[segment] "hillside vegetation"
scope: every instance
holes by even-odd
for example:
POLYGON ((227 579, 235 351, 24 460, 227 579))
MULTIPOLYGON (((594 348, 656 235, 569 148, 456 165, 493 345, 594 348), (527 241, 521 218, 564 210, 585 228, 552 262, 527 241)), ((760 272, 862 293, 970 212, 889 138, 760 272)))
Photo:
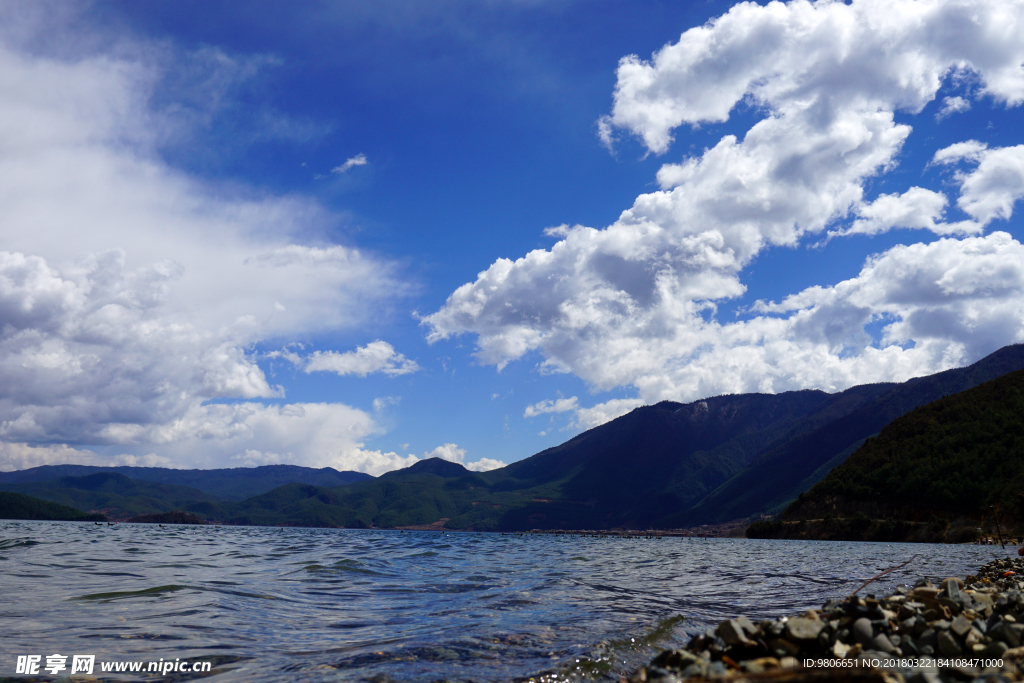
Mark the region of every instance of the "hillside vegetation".
POLYGON ((18 493, 0 491, 0 519, 19 520, 81 521, 108 521, 103 514, 90 514, 74 508, 18 493))
POLYGON ((81 477, 62 477, 46 482, 19 484, 0 484, 0 490, 14 491, 79 510, 101 511, 112 518, 121 520, 144 514, 168 512, 201 502, 216 502, 217 498, 193 488, 133 480, 121 474, 109 472, 101 472, 81 477))
POLYGON ((201 470, 187 470, 153 467, 116 466, 106 467, 79 465, 47 465, 14 472, 0 472, 0 485, 49 482, 64 477, 81 477, 104 472, 113 472, 134 480, 197 489, 218 499, 232 501, 240 501, 269 491, 279 486, 294 483, 299 483, 325 487, 335 487, 373 479, 372 475, 350 471, 338 471, 332 468, 312 468, 293 465, 277 465, 201 470))
POLYGON ((825 478, 786 509, 781 518, 786 521, 821 518, 862 517, 921 522, 932 520, 992 521, 997 514, 1004 524, 1018 526, 1024 517, 1024 371, 1017 371, 962 393, 940 399, 891 422, 825 478))

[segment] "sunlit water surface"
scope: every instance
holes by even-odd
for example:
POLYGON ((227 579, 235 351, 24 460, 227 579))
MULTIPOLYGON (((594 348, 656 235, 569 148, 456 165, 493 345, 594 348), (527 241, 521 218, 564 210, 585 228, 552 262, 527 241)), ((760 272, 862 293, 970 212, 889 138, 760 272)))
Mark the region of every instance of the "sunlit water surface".
POLYGON ((967 575, 992 558, 1008 556, 1000 547, 666 538, 662 539, 281 528, 207 527, 0 521, 0 677, 13 675, 18 654, 95 654, 98 661, 205 659, 214 662, 214 681, 456 680, 505 681, 527 678, 607 680, 634 669, 659 648, 680 644, 723 619, 741 614, 760 619, 804 610, 845 595, 873 575, 918 555, 909 565, 872 584, 865 592, 882 592, 917 579, 967 575))

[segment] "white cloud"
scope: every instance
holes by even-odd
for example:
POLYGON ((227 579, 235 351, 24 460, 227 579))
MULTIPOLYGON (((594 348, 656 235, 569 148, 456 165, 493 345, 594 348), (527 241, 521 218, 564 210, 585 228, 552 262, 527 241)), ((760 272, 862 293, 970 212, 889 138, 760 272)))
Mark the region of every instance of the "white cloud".
POLYGON ((429 458, 440 458, 452 462, 462 464, 467 450, 458 447, 455 443, 446 443, 424 454, 424 459, 429 458))
POLYGON ((613 399, 588 408, 579 408, 576 413, 575 426, 585 430, 598 426, 630 412, 644 403, 638 399, 613 399))
MULTIPOLYGON (((1020 338, 1019 294, 1011 286, 976 284, 970 294, 948 292, 940 284, 974 263, 987 265, 977 273, 998 280, 1019 245, 1006 235, 940 241, 931 246, 898 247, 866 263, 856 283, 860 296, 784 311, 763 303, 750 319, 725 324, 715 320, 717 302, 743 295, 742 270, 765 248, 799 245, 802 239, 853 216, 852 227, 834 234, 875 234, 896 228, 924 229, 941 234, 974 234, 995 217, 1007 218, 1018 194, 1017 153, 1003 150, 991 157, 980 143, 967 143, 957 154, 977 159, 978 170, 956 177, 962 189, 957 205, 974 220, 944 224, 945 195, 920 187, 872 199, 865 197, 866 182, 893 169, 912 128, 896 121, 896 111, 918 114, 935 96, 950 73, 971 73, 980 94, 1011 107, 1024 102, 1024 5, 983 0, 968 2, 805 2, 737 5, 722 17, 687 32, 646 61, 630 55, 620 62, 612 113, 599 123, 602 141, 611 144, 616 128, 637 136, 651 153, 667 152, 676 126, 726 121, 737 104, 746 103, 762 116, 743 136, 728 135, 698 155, 663 165, 656 176, 661 189, 642 195, 607 229, 561 226, 549 232, 560 241, 514 260, 502 258, 452 294, 441 309, 423 319, 431 343, 465 333, 476 334, 478 359, 500 367, 533 351, 542 356, 541 370, 575 373, 597 391, 632 385, 639 396, 577 411, 580 427, 596 424, 638 404, 747 391, 777 391, 814 387, 835 391, 857 383, 900 379, 945 369, 1020 338), (898 262, 934 285, 935 297, 928 304, 900 299, 911 284, 884 269, 898 262), (890 321, 879 344, 864 327, 878 321, 890 321), (968 263, 955 265, 945 257, 954 252, 968 263)), ((834 290, 822 286, 799 293, 789 303, 834 290)), ((952 161, 952 152, 938 153, 935 162, 952 161)))
POLYGON ((792 314, 784 321, 791 333, 835 347, 860 333, 864 324, 871 320, 888 320, 881 343, 895 345, 869 351, 872 356, 890 355, 907 359, 923 356, 919 361, 944 365, 978 357, 1006 344, 1024 341, 1024 246, 1006 233, 996 232, 986 236, 963 239, 942 239, 932 243, 895 247, 868 262, 857 277, 830 287, 813 287, 787 298, 778 304, 759 304, 761 312, 792 314), (903 351, 899 345, 915 341, 915 348, 903 351))
POLYGON ((829 236, 846 236, 854 234, 876 235, 897 228, 926 229, 940 235, 977 233, 982 230, 982 225, 972 221, 962 221, 950 224, 942 222, 948 200, 943 194, 919 187, 913 187, 902 194, 881 195, 869 203, 863 203, 855 209, 858 216, 849 229, 829 232, 829 236))
POLYGON ((363 154, 361 153, 348 159, 342 164, 332 169, 330 173, 343 174, 355 167, 368 164, 368 158, 363 154))
POLYGON ((989 148, 982 143, 973 140, 943 148, 934 154, 933 163, 951 164, 960 161, 979 164, 969 173, 957 172, 956 179, 960 186, 960 195, 957 202, 958 206, 983 226, 996 219, 1007 220, 1011 217, 1014 204, 1024 196, 1024 144, 1011 147, 989 148))
POLYGON ((940 150, 936 151, 933 156, 932 163, 949 164, 962 160, 968 160, 977 162, 981 160, 983 154, 987 149, 987 144, 974 140, 969 140, 964 142, 956 143, 940 150))
POLYGON ((786 4, 737 4, 724 16, 685 32, 678 41, 659 50, 648 63, 633 54, 620 60, 613 110, 606 124, 635 133, 652 152, 664 153, 672 141, 671 130, 683 124, 726 121, 735 105, 748 96, 770 108, 772 118, 784 119, 802 110, 814 110, 828 118, 838 107, 850 107, 861 115, 876 108, 884 111, 896 108, 917 112, 935 96, 944 75, 952 69, 973 70, 982 78, 981 93, 1013 106, 1024 101, 1024 45, 1019 39, 1024 24, 1019 3, 982 0, 962 2, 929 2, 862 0, 850 3, 814 3, 796 0, 786 4))
POLYGON ((469 470, 476 472, 483 472, 501 468, 507 465, 503 462, 489 458, 482 458, 474 462, 465 462, 466 450, 459 447, 453 443, 446 443, 424 454, 423 459, 437 457, 455 463, 461 464, 469 470))
POLYGON ((392 346, 386 342, 377 340, 350 352, 340 353, 332 351, 316 351, 307 358, 304 370, 308 373, 320 371, 333 372, 343 376, 352 374, 364 377, 370 374, 378 372, 391 376, 405 375, 420 370, 417 364, 400 353, 396 352, 392 346))
POLYGON ((484 472, 502 468, 507 466, 507 464, 499 460, 488 458, 482 458, 474 462, 469 463, 465 466, 471 471, 478 472, 484 472))
POLYGON ((559 413, 563 412, 574 411, 578 408, 577 401, 577 396, 569 398, 562 398, 554 400, 544 400, 529 406, 525 410, 523 416, 527 418, 549 413, 559 413))
POLYGON ((969 101, 959 96, 943 97, 943 105, 941 109, 936 115, 936 119, 940 120, 952 114, 965 112, 970 110, 971 106, 969 101))
POLYGON ((332 467, 339 470, 356 470, 378 475, 386 471, 409 466, 417 461, 416 457, 365 449, 363 443, 366 438, 380 433, 380 428, 369 414, 355 408, 335 403, 301 403, 281 405, 267 405, 256 403, 195 405, 177 420, 145 429, 136 428, 117 435, 119 440, 149 445, 156 452, 176 462, 204 468, 223 463, 248 466, 283 462, 311 467, 332 467))
POLYGON ((16 471, 44 465, 76 464, 81 465, 108 466, 174 467, 175 463, 165 458, 151 454, 139 456, 129 455, 103 456, 89 450, 77 449, 62 444, 37 446, 21 443, 8 443, 0 442, 0 471, 16 471))
MULTIPOLYGON (((270 457, 298 463, 360 463, 377 470, 401 462, 395 455, 361 451, 362 439, 377 429, 365 414, 343 405, 209 405, 211 399, 281 398, 282 389, 270 385, 251 353, 253 344, 263 339, 297 340, 313 334, 358 327, 408 291, 391 263, 352 247, 329 243, 327 236, 340 219, 310 198, 282 196, 194 178, 163 161, 165 148, 193 144, 193 131, 231 98, 234 86, 263 67, 266 59, 236 60, 213 50, 186 53, 121 37, 108 54, 103 40, 55 40, 62 30, 55 23, 23 21, 8 7, 0 42, 0 241, 0 440, 10 443, 87 445, 102 444, 206 466, 224 465, 233 457, 270 457), (40 45, 56 46, 60 58, 33 51, 40 45), (322 424, 325 414, 338 421, 334 428, 322 424)), ((412 365, 395 353, 381 371, 404 372, 412 365)), ((51 451, 29 450, 45 462, 51 451)))
POLYGON ((375 411, 379 411, 391 405, 396 405, 400 403, 401 397, 391 396, 387 396, 385 397, 378 397, 373 400, 372 404, 375 411))

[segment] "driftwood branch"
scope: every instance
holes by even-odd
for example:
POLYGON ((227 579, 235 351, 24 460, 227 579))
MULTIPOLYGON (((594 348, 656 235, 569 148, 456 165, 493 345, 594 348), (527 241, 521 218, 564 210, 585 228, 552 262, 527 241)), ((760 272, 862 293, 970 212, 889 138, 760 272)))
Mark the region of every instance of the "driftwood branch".
POLYGON ((910 559, 903 563, 886 570, 869 579, 852 592, 849 597, 851 598, 855 596, 859 591, 867 586, 871 583, 885 575, 890 573, 907 565, 920 555, 916 554, 910 558, 910 559))

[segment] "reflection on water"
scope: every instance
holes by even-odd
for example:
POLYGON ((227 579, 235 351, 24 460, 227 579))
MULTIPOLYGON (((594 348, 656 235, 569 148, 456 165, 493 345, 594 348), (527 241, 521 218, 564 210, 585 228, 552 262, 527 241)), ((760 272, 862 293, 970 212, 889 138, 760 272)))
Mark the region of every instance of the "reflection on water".
POLYGON ((383 676, 402 681, 457 679, 504 681, 547 673, 556 678, 615 676, 636 667, 655 647, 681 643, 722 619, 741 614, 757 619, 819 606, 827 599, 845 595, 872 576, 919 554, 912 563, 864 590, 881 592, 924 576, 936 578, 970 573, 989 559, 1008 555, 998 547, 697 539, 590 538, 537 535, 144 525, 0 521, 0 676, 13 675, 18 654, 83 653, 108 661, 203 658, 215 661, 217 681, 356 680, 383 676))

